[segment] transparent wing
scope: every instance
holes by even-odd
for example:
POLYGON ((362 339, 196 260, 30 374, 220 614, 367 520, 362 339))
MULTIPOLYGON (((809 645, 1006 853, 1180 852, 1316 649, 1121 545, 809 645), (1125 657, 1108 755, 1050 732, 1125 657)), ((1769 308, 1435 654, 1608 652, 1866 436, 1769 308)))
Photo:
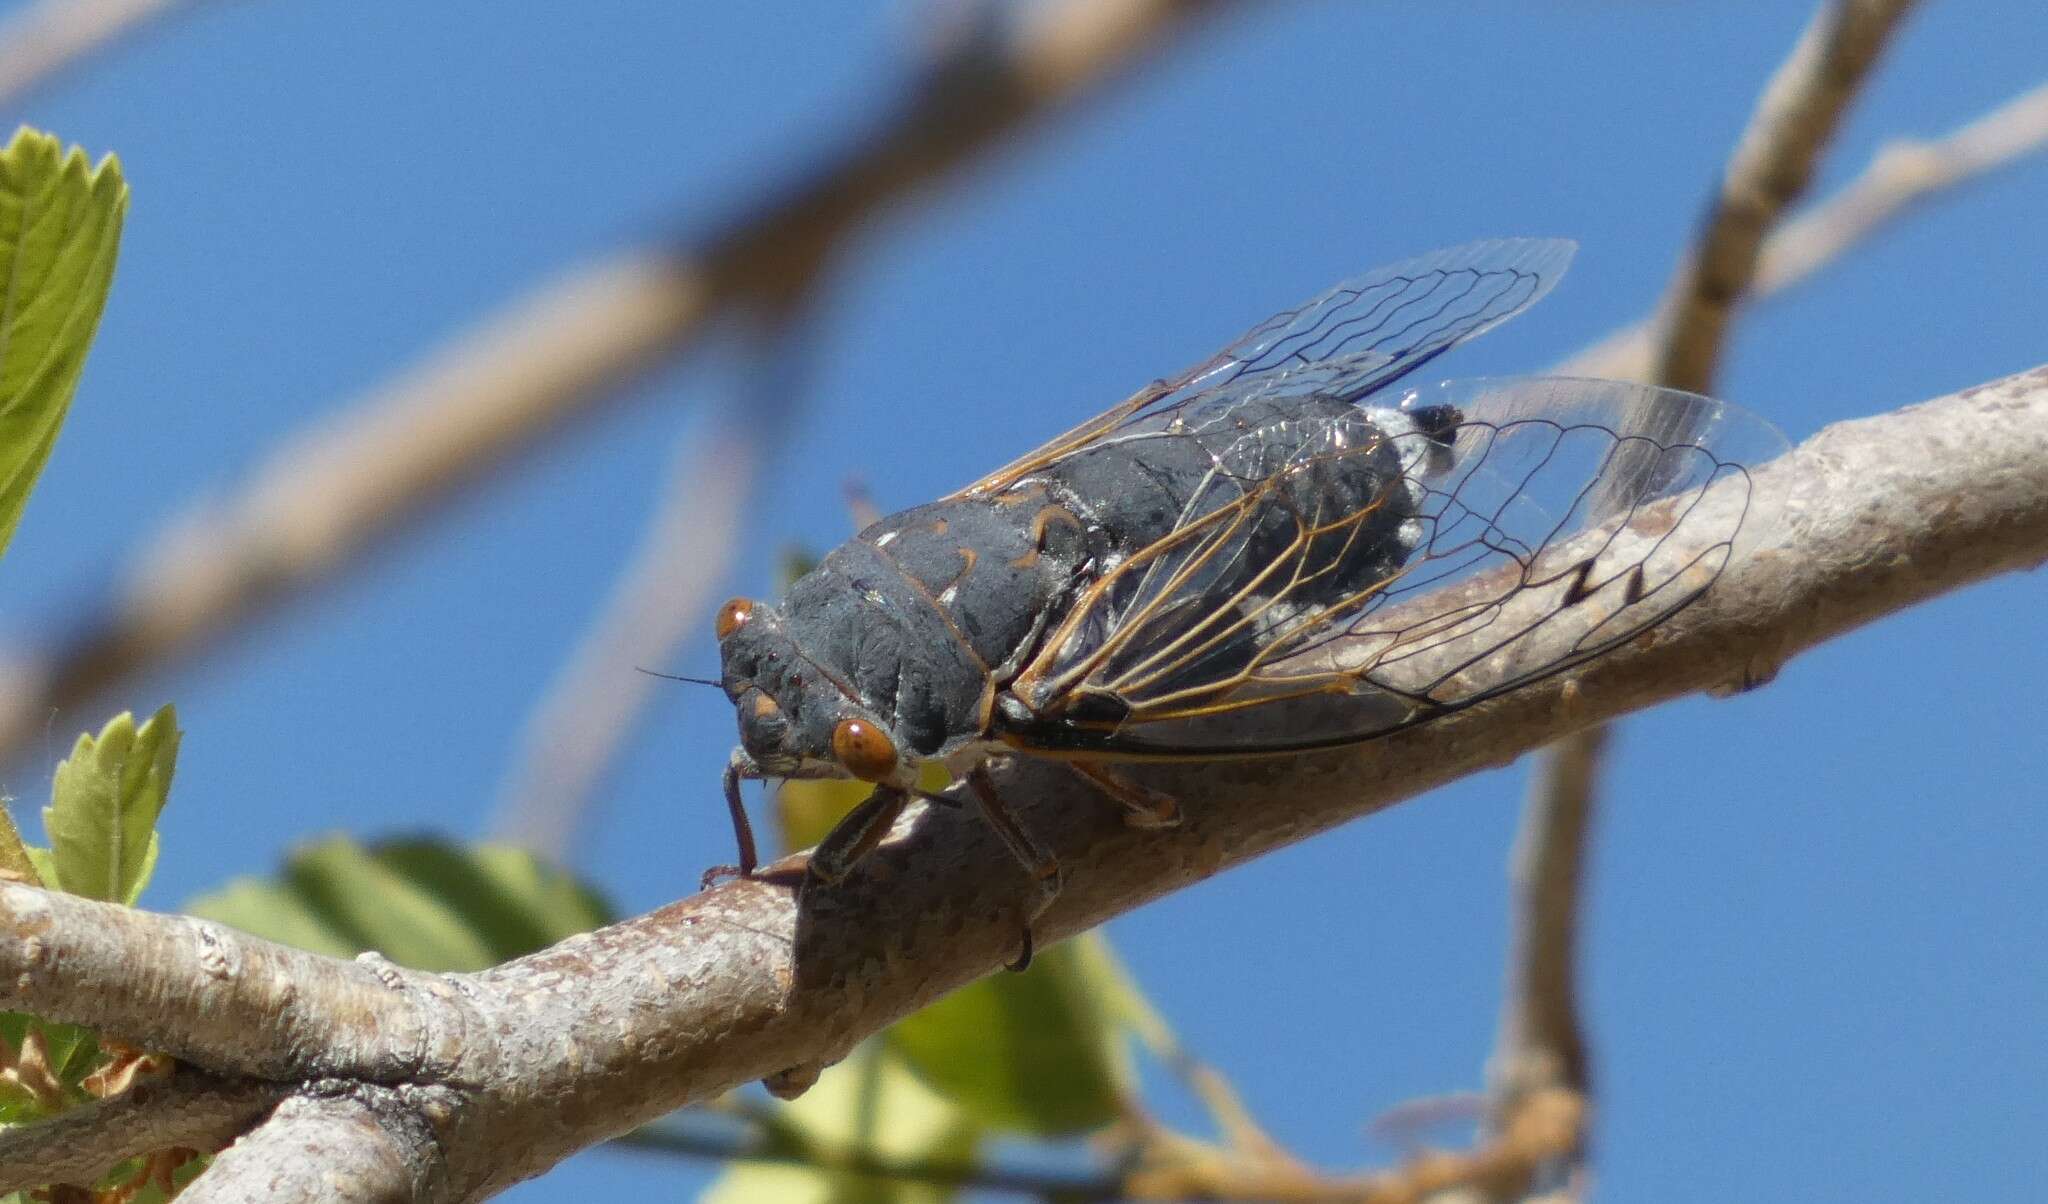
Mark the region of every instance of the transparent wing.
POLYGON ((1768 424, 1728 404, 1646 385, 1559 378, 1463 380, 1411 391, 1396 406, 1359 408, 1358 417, 1269 422, 1216 454, 1217 470, 1194 491, 1177 528, 1094 583, 1012 688, 1037 714, 1015 737, 1026 748, 1091 750, 1135 757, 1259 755, 1356 743, 1451 712, 1573 667, 1652 628, 1700 596, 1753 533, 1747 467, 1782 453, 1785 442, 1768 424), (1688 429, 1675 439, 1644 432, 1669 431, 1676 413, 1688 429))
POLYGON ((1317 394, 1359 400, 1532 306, 1561 279, 1576 248, 1570 240, 1517 238, 1478 242, 1440 250, 1365 273, 1253 327, 1214 356, 1176 376, 1155 382, 1115 407, 963 489, 953 497, 994 493, 1108 437, 1172 422, 1192 410, 1226 408, 1254 396, 1317 394))

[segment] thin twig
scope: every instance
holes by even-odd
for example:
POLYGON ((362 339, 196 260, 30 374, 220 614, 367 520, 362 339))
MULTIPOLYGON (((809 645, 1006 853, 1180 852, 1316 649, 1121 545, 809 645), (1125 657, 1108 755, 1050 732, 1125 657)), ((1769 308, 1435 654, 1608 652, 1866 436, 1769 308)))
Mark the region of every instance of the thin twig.
MULTIPOLYGON (((1735 309, 1752 285, 1766 236, 1810 181, 1816 162, 1912 0, 1829 0, 1821 8, 1767 86, 1727 166, 1705 226, 1679 267, 1645 339, 1647 380, 1695 393, 1709 391, 1735 309)), ((1583 907, 1581 890, 1586 843, 1593 824, 1603 733, 1596 725, 1573 734, 1544 754, 1525 811, 1515 860, 1514 947, 1500 1029, 1490 1067, 1489 1132, 1504 1134, 1534 1094, 1562 1090, 1583 1101, 1592 1099, 1587 1048, 1576 999, 1576 933, 1583 907)), ((1637 416, 1639 431, 1665 447, 1691 442, 1704 407, 1688 403, 1637 416)), ((1576 1175, 1582 1151, 1573 1149, 1563 1174, 1576 1175)), ((1493 1199, 1519 1197, 1529 1186, 1516 1183, 1493 1199)))
MULTIPOLYGON (((544 1170, 575 1151, 757 1078, 804 1082, 891 1022, 1013 957, 1015 902, 1029 886, 996 833, 969 811, 917 804, 847 879, 798 899, 799 858, 477 975, 428 974, 289 951, 215 926, 0 882, 0 1008, 102 1027, 216 1072, 253 1074, 331 1093, 368 1087, 360 1142, 330 1125, 328 1145, 268 1146, 289 1167, 243 1157, 212 1190, 245 1189, 273 1172, 307 1184, 356 1172, 366 1144, 378 1177, 394 1165, 436 1182, 436 1199, 473 1201, 544 1170)), ((1695 500, 1694 514, 1746 509, 1760 520, 1757 548, 1729 563, 1708 593, 1652 631, 1573 670, 1359 748, 1320 755, 1150 769, 1141 779, 1181 800, 1184 823, 1168 830, 1133 831, 1060 766, 1026 758, 995 772, 1006 802, 1068 869, 1066 889, 1035 925, 1044 941, 1058 940, 1212 874, 1636 708, 1731 682, 1758 682, 1789 655, 1915 602, 2048 559, 2048 367, 1894 413, 1827 429, 1789 456, 1695 500)), ((1589 546, 1635 556, 1649 542, 1683 561, 1709 549, 1647 515, 1643 525, 1588 533, 1589 546)), ((1531 657, 1558 656, 1578 635, 1566 629, 1531 657)))
POLYGON ((1529 1102, 1502 1137, 1468 1151, 1426 1153, 1390 1170, 1340 1175, 1318 1173, 1288 1158, 1274 1163, 1243 1150, 1211 1147, 1192 1142, 1174 1147, 1165 1157, 1122 1173, 1107 1172, 1073 1175, 946 1160, 888 1158, 869 1150, 844 1150, 821 1147, 788 1148, 747 1136, 695 1132, 675 1126, 648 1127, 618 1140, 619 1145, 707 1160, 768 1162, 819 1171, 1071 1202, 1115 1200, 1186 1201, 1290 1201, 1320 1204, 1407 1204, 1451 1187, 1525 1182, 1535 1168, 1578 1140, 1582 1113, 1570 1096, 1556 1093, 1529 1102))
POLYGON ((1958 188, 2048 149, 2048 84, 2042 84, 1942 137, 1929 141, 1900 139, 1881 147, 1862 174, 1827 200, 1789 219, 1768 239, 1751 288, 1753 297, 1771 294, 1804 280, 1851 246, 1931 196, 1958 188))
POLYGON ((0 22, 0 104, 16 103, 37 86, 94 53, 103 50, 181 5, 185 0, 35 0, 0 22))
MULTIPOLYGON (((2043 84, 1934 140, 1899 139, 1882 147, 1854 180, 1834 194, 1781 222, 1765 239, 1749 289, 1752 303, 1796 286, 1933 197, 1961 189, 2048 148, 2048 84, 2043 84)), ((1644 379, 1652 367, 1654 316, 1615 331, 1557 367, 1564 375, 1644 379)))
POLYGON ((1350 1175, 1324 1175, 1291 1165, 1272 1166, 1224 1155, 1137 1170, 1122 1185, 1127 1198, 1150 1200, 1226 1200, 1288 1202, 1292 1204, 1411 1204, 1457 1190, 1475 1189, 1503 1197, 1516 1196, 1540 1168, 1582 1142, 1585 1114, 1582 1102, 1568 1092, 1550 1091, 1526 1099, 1503 1130, 1465 1151, 1426 1151, 1389 1170, 1350 1175))
POLYGON ((1501 1128, 1526 1096, 1542 1089, 1566 1089, 1582 1096, 1588 1090, 1587 1055, 1576 995, 1576 950, 1586 847, 1594 810, 1594 786, 1606 729, 1595 727, 1550 747, 1538 764, 1511 863, 1515 931, 1501 1032, 1490 1069, 1489 1127, 1501 1128))
POLYGON ((0 656, 0 759, 18 754, 56 709, 72 706, 139 672, 180 659, 295 594, 339 572, 380 541, 571 421, 584 418, 684 349, 716 313, 778 307, 807 290, 842 245, 874 228, 875 218, 1128 67, 1223 0, 1057 0, 1020 18, 999 41, 966 38, 930 67, 881 126, 687 250, 659 247, 632 252, 550 283, 277 453, 238 496, 191 512, 152 539, 111 600, 70 608, 81 616, 66 638, 36 637, 0 656))
POLYGON ((1689 251, 1668 290, 1658 320, 1663 330, 1647 379, 1696 394, 1710 392, 1733 308, 1744 298, 1753 279, 1764 238, 1783 213, 1805 190, 1819 157, 1871 67, 1914 0, 1833 0, 1823 6, 1766 88, 1729 163, 1704 230, 1689 251))

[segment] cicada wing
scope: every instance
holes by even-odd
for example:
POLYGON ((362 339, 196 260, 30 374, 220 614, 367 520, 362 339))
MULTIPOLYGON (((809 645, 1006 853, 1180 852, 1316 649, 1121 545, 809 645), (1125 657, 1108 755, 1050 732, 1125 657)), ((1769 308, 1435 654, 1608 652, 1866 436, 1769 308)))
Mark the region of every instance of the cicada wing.
POLYGON ((1425 497, 1411 466, 1442 449, 1409 418, 1391 410, 1366 411, 1329 404, 1256 408, 1268 421, 1240 427, 1226 411, 1161 437, 1196 441, 1207 453, 1208 472, 1186 483, 1185 500, 1170 532, 1111 565, 1090 585, 1011 688, 1043 715, 1108 702, 1122 723, 1182 717, 1251 682, 1258 665, 1295 635, 1304 619, 1374 592, 1399 575, 1422 530, 1414 520, 1425 497))
POLYGON ((953 496, 995 493, 1109 437, 1168 424, 1194 408, 1212 408, 1275 392, 1361 399, 1532 306, 1562 278, 1576 247, 1570 240, 1519 238, 1477 242, 1444 249, 1367 272, 1261 322, 1207 360, 1141 389, 1123 402, 970 485, 953 496))
POLYGON ((1399 402, 1408 411, 1454 405, 1464 416, 1454 433, 1427 434, 1382 407, 1361 410, 1381 437, 1338 453, 1299 428, 1267 438, 1300 449, 1259 477, 1220 472, 1175 531, 1121 567, 1131 585, 1093 590, 1062 630, 1074 638, 1047 651, 1035 709, 1048 720, 1024 742, 1135 757, 1256 755, 1352 744, 1443 715, 1572 668, 1653 628, 1701 595, 1755 530, 1748 466, 1776 457, 1786 445, 1769 425, 1728 404, 1643 384, 1551 378, 1464 380, 1409 391, 1399 402), (1342 488, 1325 488, 1331 464, 1351 466, 1342 488))

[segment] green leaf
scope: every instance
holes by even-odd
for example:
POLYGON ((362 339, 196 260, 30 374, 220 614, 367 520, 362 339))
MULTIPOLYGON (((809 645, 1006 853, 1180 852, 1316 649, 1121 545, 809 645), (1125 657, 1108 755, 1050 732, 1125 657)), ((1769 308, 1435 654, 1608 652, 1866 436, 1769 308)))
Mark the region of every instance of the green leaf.
POLYGON ((23 840, 5 800, 0 800, 0 877, 24 882, 34 885, 45 885, 44 880, 30 847, 23 840))
POLYGON ((24 126, 0 156, 0 295, 0 552, 11 541, 29 494, 52 449, 75 390, 111 284, 129 192, 117 162, 111 155, 89 168, 84 152, 75 147, 66 154, 56 138, 24 126))
POLYGON ((824 1169, 765 1161, 735 1161, 700 1198, 703 1204, 936 1204, 952 1197, 951 1188, 927 1182, 876 1177, 829 1165, 857 1152, 883 1162, 967 1166, 974 1160, 980 1132, 971 1118, 921 1084, 889 1050, 871 1041, 840 1065, 827 1069, 816 1085, 795 1102, 776 1108, 775 1143, 790 1152, 812 1154, 824 1169))
POLYGON ((57 879, 56 866, 51 850, 33 845, 25 845, 24 850, 42 885, 53 889, 57 879))
POLYGON ((297 850, 279 880, 239 879, 220 891, 192 901, 186 910, 279 942, 341 957, 373 948, 403 965, 429 970, 476 970, 516 957, 609 922, 614 914, 597 893, 521 849, 488 845, 471 847, 429 838, 390 841, 367 848, 338 835, 297 850))
MULTIPOLYGON (((21 1012, 0 1012, 0 1039, 5 1041, 4 1055, 9 1061, 21 1050, 30 1031, 41 1035, 49 1070, 71 1096, 57 1111, 88 1099, 79 1084, 93 1070, 99 1059, 99 1043, 94 1031, 75 1025, 49 1021, 21 1012)), ((36 1120, 55 1114, 45 1103, 16 1082, 0 1080, 0 1125, 36 1120)))
POLYGON ((111 720, 96 737, 81 734, 70 757, 56 767, 51 806, 43 811, 44 825, 52 845, 47 863, 46 883, 70 894, 132 904, 146 883, 156 858, 155 826, 171 785, 180 736, 173 707, 165 706, 138 730, 131 714, 125 712, 111 720))
POLYGON ((987 977, 939 1000, 891 1027, 886 1038, 925 1083, 959 1104, 989 1128, 1046 1136, 1082 1133, 1116 1120, 1133 1085, 1134 1068, 1126 1039, 1134 1013, 1131 990, 1099 934, 1090 933, 1040 952, 1027 972, 987 977))

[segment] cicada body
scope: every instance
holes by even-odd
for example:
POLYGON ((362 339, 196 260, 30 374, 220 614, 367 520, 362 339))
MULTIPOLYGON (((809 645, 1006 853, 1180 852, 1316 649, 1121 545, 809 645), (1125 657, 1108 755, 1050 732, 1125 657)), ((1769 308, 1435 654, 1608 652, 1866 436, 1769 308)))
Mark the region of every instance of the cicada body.
POLYGON ((920 766, 941 760, 967 781, 987 817, 1051 896, 1058 866, 1003 809, 984 767, 992 755, 1037 755, 1067 760, 1144 825, 1174 822, 1175 804, 1110 769, 1115 762, 1278 755, 1368 741, 1568 669, 1650 628, 1700 595, 1732 554, 1748 513, 1745 463, 1773 453, 1776 433, 1728 406, 1643 385, 1539 378, 1395 387, 1425 362, 1525 309, 1557 282, 1573 248, 1560 240, 1505 240, 1450 249, 1364 275, 1256 327, 1205 364, 1146 388, 1114 409, 948 498, 884 518, 829 554, 775 606, 735 599, 718 616, 724 687, 738 709, 741 740, 725 776, 745 874, 756 860, 737 785, 744 778, 856 777, 876 790, 812 855, 811 876, 831 882, 878 841, 916 790, 920 766))

